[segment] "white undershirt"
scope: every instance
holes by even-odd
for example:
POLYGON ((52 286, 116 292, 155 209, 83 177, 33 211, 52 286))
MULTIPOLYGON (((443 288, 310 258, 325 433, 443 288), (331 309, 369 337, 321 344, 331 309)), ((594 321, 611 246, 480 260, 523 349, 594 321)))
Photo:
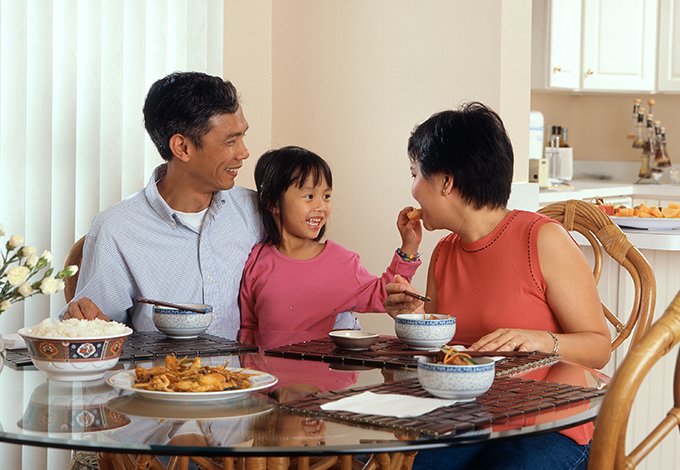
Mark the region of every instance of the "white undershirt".
POLYGON ((199 212, 193 213, 188 213, 177 211, 174 212, 186 223, 190 225, 200 232, 207 212, 208 208, 207 208, 199 212))

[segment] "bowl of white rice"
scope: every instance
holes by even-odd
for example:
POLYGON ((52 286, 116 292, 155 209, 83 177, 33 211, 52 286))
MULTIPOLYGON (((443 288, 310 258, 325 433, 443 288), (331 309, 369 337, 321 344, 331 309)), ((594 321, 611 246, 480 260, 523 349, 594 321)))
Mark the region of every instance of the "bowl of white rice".
POLYGON ((18 331, 24 340, 33 363, 39 369, 46 373, 48 379, 64 381, 81 381, 101 379, 108 370, 115 366, 118 361, 127 337, 132 333, 132 329, 123 324, 114 321, 69 319, 55 322, 47 319, 35 326, 23 328, 18 331))

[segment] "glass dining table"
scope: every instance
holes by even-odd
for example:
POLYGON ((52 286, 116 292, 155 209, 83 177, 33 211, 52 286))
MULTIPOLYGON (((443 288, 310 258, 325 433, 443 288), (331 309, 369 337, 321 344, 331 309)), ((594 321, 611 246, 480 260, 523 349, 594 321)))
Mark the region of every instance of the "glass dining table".
POLYGON ((348 351, 337 349, 324 332, 251 332, 247 335, 221 331, 186 340, 170 340, 159 333, 134 333, 126 342, 121 360, 103 379, 80 382, 65 382, 47 379, 43 372, 35 368, 24 350, 7 350, 0 380, 0 441, 25 445, 81 450, 97 453, 101 468, 115 468, 108 459, 115 455, 158 456, 201 456, 208 459, 231 458, 254 459, 307 457, 393 455, 537 435, 575 427, 595 420, 609 379, 600 372, 564 361, 558 356, 536 354, 499 359, 492 388, 475 400, 446 406, 420 416, 400 417, 325 410, 323 404, 368 391, 378 394, 399 394, 430 397, 420 386, 417 377, 417 351, 409 351, 396 337, 383 336, 367 351, 348 351), (117 379, 133 374, 137 366, 148 367, 164 364, 165 356, 173 353, 180 357, 200 357, 202 365, 243 367, 262 372, 267 379, 259 390, 214 392, 209 399, 198 401, 188 400, 180 394, 141 394, 117 379))

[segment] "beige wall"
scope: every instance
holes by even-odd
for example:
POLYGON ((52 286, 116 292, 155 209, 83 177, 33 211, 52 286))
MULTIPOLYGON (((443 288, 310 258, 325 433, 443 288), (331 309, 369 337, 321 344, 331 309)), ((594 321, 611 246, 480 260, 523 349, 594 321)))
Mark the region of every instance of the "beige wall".
MULTIPOLYGON (((507 14, 507 1, 479 2, 441 0, 428 2, 377 0, 347 0, 340 2, 277 0, 273 5, 273 147, 294 144, 310 148, 329 160, 334 172, 334 205, 329 227, 329 237, 360 254, 368 270, 379 275, 400 243, 395 223, 398 210, 414 203, 411 197, 406 142, 414 125, 440 110, 454 107, 467 100, 479 100, 495 108, 506 120, 520 153, 526 153, 529 103, 530 37, 524 32, 530 29, 530 10, 521 1, 515 7, 520 14, 507 14), (517 73, 517 62, 526 64, 525 73, 517 73)), ((427 234, 421 252, 429 254, 442 233, 427 234)), ((416 277, 417 289, 425 290, 425 268, 416 277)))
MULTIPOLYGON (((534 91, 531 95, 531 109, 541 111, 545 118, 546 129, 553 125, 567 126, 569 130, 569 143, 574 149, 574 158, 580 160, 640 162, 641 151, 631 148, 631 141, 625 138, 629 130, 634 98, 642 99, 642 106, 649 110, 647 102, 651 97, 656 102, 652 110, 655 120, 660 120, 667 129, 668 150, 672 161, 679 153, 678 136, 680 132, 680 95, 650 94, 579 94, 553 93, 534 91)), ((550 138, 547 132, 545 138, 550 138)))
MULTIPOLYGON (((400 241, 395 222, 399 209, 415 203, 410 194, 410 177, 406 145, 412 127, 436 112, 472 100, 482 101, 499 112, 506 124, 516 152, 515 181, 526 182, 530 99, 530 2, 519 0, 490 0, 478 3, 465 0, 369 0, 318 1, 314 0, 228 2, 225 23, 225 43, 225 75, 234 81, 242 94, 244 110, 251 125, 247 140, 252 156, 240 174, 238 184, 253 188, 252 173, 256 159, 267 148, 294 144, 309 148, 328 160, 334 173, 333 213, 328 228, 328 237, 361 255, 363 265, 376 276, 385 269, 400 241)), ((413 281, 416 288, 424 292, 430 252, 443 233, 426 233, 421 249, 425 263, 413 281)))

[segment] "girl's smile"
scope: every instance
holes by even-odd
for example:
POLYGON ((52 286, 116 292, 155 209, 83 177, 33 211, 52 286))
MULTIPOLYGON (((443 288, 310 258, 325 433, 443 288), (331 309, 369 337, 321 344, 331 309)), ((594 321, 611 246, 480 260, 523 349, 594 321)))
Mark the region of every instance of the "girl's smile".
POLYGON ((327 221, 331 212, 331 189, 323 177, 318 185, 314 185, 314 178, 309 176, 301 186, 291 185, 284 193, 279 221, 283 244, 291 248, 304 245, 310 241, 317 242, 320 231, 327 221))

